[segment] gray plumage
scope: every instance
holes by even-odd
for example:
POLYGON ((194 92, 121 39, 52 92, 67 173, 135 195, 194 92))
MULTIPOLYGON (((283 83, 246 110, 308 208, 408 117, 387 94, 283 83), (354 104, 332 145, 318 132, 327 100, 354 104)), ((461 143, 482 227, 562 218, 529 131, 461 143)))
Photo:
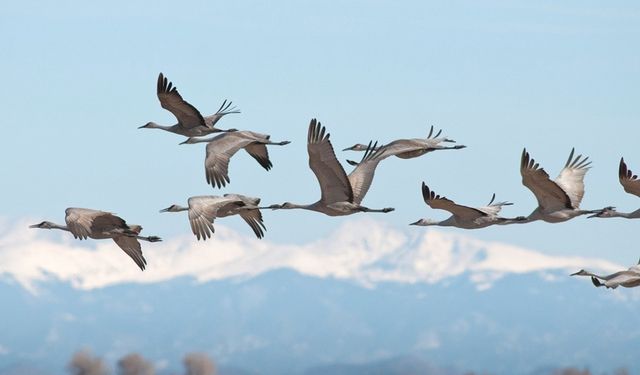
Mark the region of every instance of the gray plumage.
MULTIPOLYGON (((624 161, 624 158, 621 158, 619 166, 619 181, 625 192, 635 195, 640 197, 640 179, 629 169, 624 161)), ((603 218, 620 217, 630 219, 640 218, 640 209, 629 213, 619 212, 613 207, 607 207, 595 214, 590 216, 590 218, 597 217, 603 218)))
POLYGON ((520 168, 523 184, 533 192, 538 202, 538 206, 527 218, 526 222, 541 220, 552 223, 562 222, 581 215, 597 213, 602 210, 580 210, 580 204, 584 195, 584 178, 591 164, 587 157, 578 156, 574 158, 575 149, 572 149, 568 159, 556 180, 551 180, 549 174, 523 149, 520 168))
MULTIPOLYGON (((404 159, 416 158, 430 152, 438 150, 457 149, 461 149, 467 147, 463 145, 446 146, 442 143, 455 143, 454 140, 444 137, 440 137, 442 130, 434 134, 434 128, 432 125, 427 138, 401 139, 396 140, 384 145, 377 147, 385 151, 383 158, 394 156, 404 159)), ((363 144, 356 144, 342 151, 350 150, 355 151, 365 151, 368 147, 363 144)), ((348 160, 349 164, 357 166, 356 162, 348 160)))
POLYGON ((193 233, 198 240, 205 240, 211 237, 215 231, 213 224, 215 219, 235 215, 240 215, 244 221, 248 224, 259 239, 264 238, 264 230, 266 230, 260 210, 258 206, 260 199, 237 194, 226 194, 223 196, 196 196, 188 198, 188 207, 184 207, 174 204, 159 212, 173 212, 188 211, 189 222, 193 233))
POLYGON ((30 226, 30 228, 53 229, 58 229, 71 232, 75 238, 81 240, 89 238, 96 239, 104 239, 111 238, 127 255, 131 257, 141 270, 144 270, 147 263, 142 253, 141 246, 138 240, 142 240, 150 242, 157 242, 162 240, 156 236, 143 237, 139 235, 143 228, 138 225, 129 225, 121 218, 112 213, 103 211, 83 208, 67 208, 65 218, 66 225, 61 225, 46 221, 30 226))
POLYGON ((308 132, 307 149, 309 157, 309 166, 316 176, 320 186, 321 194, 320 200, 310 205, 300 205, 287 202, 281 205, 272 205, 272 209, 305 209, 320 212, 330 216, 340 216, 352 214, 358 212, 390 212, 394 208, 372 209, 360 205, 370 187, 375 173, 375 169, 385 151, 376 149, 376 145, 370 144, 363 158, 357 167, 348 176, 337 159, 325 128, 316 119, 312 119, 309 125, 308 132))
POLYGON ((598 275, 584 270, 584 269, 570 275, 573 276, 590 276, 593 284, 597 287, 603 286, 607 288, 615 289, 619 286, 630 288, 635 287, 640 285, 640 264, 636 264, 628 269, 629 270, 620 271, 607 275, 598 275))
POLYGON ((423 182, 422 185, 422 193, 425 203, 433 209, 441 209, 449 212, 453 215, 444 221, 436 221, 428 219, 421 219, 409 225, 427 226, 431 225, 444 226, 450 226, 468 229, 474 229, 483 228, 491 225, 498 224, 502 225, 514 223, 527 220, 523 217, 509 218, 505 218, 498 216, 503 206, 512 205, 510 202, 494 202, 495 198, 494 193, 488 205, 476 208, 460 205, 449 199, 443 196, 438 195, 433 191, 423 182))
POLYGON ((221 188, 230 182, 228 169, 230 160, 233 155, 240 150, 243 149, 259 163, 265 170, 270 170, 273 166, 269 158, 266 145, 285 145, 290 143, 290 141, 275 142, 270 141, 270 136, 249 131, 236 131, 218 135, 212 138, 189 138, 180 144, 207 143, 206 149, 205 166, 205 172, 207 183, 215 187, 221 188))
POLYGON ((231 107, 232 103, 225 100, 215 114, 205 117, 192 105, 183 99, 176 87, 175 88, 161 72, 158 77, 157 86, 157 95, 161 105, 165 109, 171 112, 176 118, 178 123, 172 126, 164 126, 150 122, 139 128, 152 128, 159 129, 189 137, 193 137, 202 136, 218 132, 232 132, 237 129, 222 130, 214 127, 215 125, 223 116, 234 113, 240 113, 235 107, 231 107))

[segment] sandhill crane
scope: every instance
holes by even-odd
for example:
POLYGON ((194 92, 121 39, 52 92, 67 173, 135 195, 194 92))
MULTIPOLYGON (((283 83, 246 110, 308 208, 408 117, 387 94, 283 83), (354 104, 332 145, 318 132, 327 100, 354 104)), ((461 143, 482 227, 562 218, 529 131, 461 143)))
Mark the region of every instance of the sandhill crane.
POLYGON ((538 206, 527 218, 526 222, 541 220, 551 223, 563 222, 581 215, 597 213, 603 210, 581 210, 579 206, 584 194, 584 178, 592 163, 588 161, 588 157, 582 158, 581 154, 574 158, 574 149, 572 149, 566 164, 555 181, 551 180, 547 172, 531 157, 525 148, 522 153, 520 170, 523 185, 530 189, 536 197, 538 206))
MULTIPOLYGON (((625 191, 626 192, 640 197, 640 179, 630 170, 628 168, 622 157, 619 166, 619 180, 625 191)), ((640 209, 637 210, 630 213, 617 212, 614 207, 608 207, 595 214, 588 217, 596 217, 606 218, 615 217, 620 217, 630 219, 640 218, 640 209)))
POLYGON ((330 216, 341 216, 348 215, 358 212, 389 212, 394 210, 393 208, 373 209, 361 206, 361 202, 369 189, 375 173, 375 169, 384 151, 380 150, 375 151, 375 145, 369 147, 360 163, 348 176, 336 158, 333 148, 329 139, 330 135, 317 119, 312 119, 308 129, 308 139, 307 148, 309 156, 309 166, 316 176, 321 190, 321 198, 317 202, 307 205, 300 205, 287 202, 281 205, 271 205, 272 209, 305 209, 320 212, 330 216))
POLYGON ((228 175, 228 168, 230 159, 235 153, 241 149, 245 149, 264 169, 269 170, 273 167, 269 157, 266 145, 287 145, 291 141, 274 142, 270 141, 270 136, 249 131, 236 131, 218 135, 212 138, 205 139, 201 138, 189 138, 180 144, 208 143, 206 147, 205 170, 207 183, 215 187, 221 188, 231 181, 228 175))
MULTIPOLYGON (((439 130, 434 136, 434 128, 432 125, 427 138, 403 139, 396 140, 391 142, 386 145, 381 145, 377 148, 384 148, 386 152, 382 158, 393 156, 404 159, 415 158, 436 150, 461 149, 467 147, 463 145, 445 146, 441 143, 455 143, 455 141, 445 137, 439 138, 443 130, 439 130)), ((354 151, 366 151, 367 145, 357 143, 353 146, 344 149, 343 151, 351 150, 354 151)), ((347 160, 350 165, 357 165, 355 161, 347 160)))
POLYGON ((487 206, 475 208, 457 204, 445 197, 438 195, 433 191, 423 182, 422 185, 422 193, 425 203, 432 208, 445 210, 451 212, 452 216, 445 220, 441 221, 436 221, 423 218, 409 225, 426 226, 434 225, 439 226, 451 226, 466 229, 476 229, 485 227, 496 224, 508 224, 526 220, 524 217, 506 218, 498 216, 503 206, 512 205, 512 203, 506 202, 498 202, 494 203, 495 197, 495 193, 487 206))
POLYGON ((192 105, 183 99, 177 90, 161 72, 158 77, 157 86, 157 95, 162 107, 174 114, 178 121, 178 123, 172 126, 163 126, 154 122, 150 122, 138 128, 143 128, 160 129, 188 137, 196 137, 218 132, 229 132, 236 131, 236 129, 223 130, 213 127, 223 116, 234 113, 240 113, 235 107, 231 107, 232 103, 225 100, 215 114, 209 116, 203 117, 199 111, 192 105))
POLYGON ((142 240, 150 242, 156 242, 161 241, 161 237, 153 236, 144 237, 139 235, 143 228, 138 225, 129 225, 121 218, 112 213, 97 210, 82 208, 67 208, 65 219, 66 225, 61 225, 46 221, 30 226, 30 228, 53 229, 58 229, 71 232, 75 238, 81 240, 89 238, 96 239, 104 239, 111 238, 127 255, 131 257, 141 270, 144 270, 147 262, 143 256, 140 243, 137 240, 142 240))
POLYGON ((251 228, 259 239, 263 238, 265 227, 258 205, 261 199, 237 194, 226 194, 223 196, 196 196, 188 198, 188 207, 184 207, 174 204, 160 211, 161 212, 173 212, 188 211, 188 215, 192 231, 198 240, 210 238, 214 231, 213 223, 216 218, 229 216, 239 214, 242 218, 251 228))
POLYGON ((620 286, 630 288, 640 286, 640 261, 639 263, 629 268, 628 270, 616 272, 612 274, 602 276, 594 274, 583 269, 575 273, 571 274, 571 276, 590 276, 593 284, 597 287, 606 286, 604 287, 614 289, 620 286), (600 281, 601 279, 604 283, 600 281))

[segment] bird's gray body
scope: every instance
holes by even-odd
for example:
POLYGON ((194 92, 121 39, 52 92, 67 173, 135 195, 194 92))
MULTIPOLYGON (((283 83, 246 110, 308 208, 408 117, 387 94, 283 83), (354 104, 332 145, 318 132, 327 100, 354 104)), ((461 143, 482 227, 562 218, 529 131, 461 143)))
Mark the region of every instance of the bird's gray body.
POLYGON ((226 186, 230 181, 228 169, 230 160, 239 150, 243 149, 251 156, 266 170, 270 170, 273 165, 269 158, 267 145, 285 145, 291 143, 288 141, 276 142, 272 142, 269 135, 262 134, 250 131, 235 131, 217 135, 211 138, 190 138, 181 144, 207 143, 206 149, 205 166, 205 174, 207 183, 214 187, 220 188, 226 186))
MULTIPOLYGON (((624 158, 621 158, 619 166, 619 181, 625 192, 640 197, 640 179, 629 169, 624 161, 624 158)), ((590 217, 608 218, 619 217, 629 219, 635 219, 640 218, 640 209, 629 213, 619 212, 613 207, 607 207, 590 217)))
POLYGON ((193 196, 188 199, 188 207, 183 207, 175 204, 159 212, 173 212, 188 211, 189 220, 192 231, 198 240, 205 240, 211 237, 215 230, 213 224, 215 219, 235 215, 240 215, 245 222, 250 226, 258 238, 263 238, 266 228, 263 222, 262 215, 258 206, 260 199, 237 194, 226 194, 223 196, 193 196))
POLYGON ((325 128, 313 118, 309 125, 308 132, 307 149, 309 156, 309 166, 316 176, 321 190, 321 197, 317 202, 307 205, 300 205, 287 202, 281 205, 272 205, 272 209, 304 209, 319 212, 329 216, 344 216, 359 212, 390 212, 394 208, 371 209, 360 204, 370 187, 378 164, 383 151, 379 149, 375 150, 375 145, 371 145, 358 166, 348 175, 338 161, 325 128))
POLYGON ((158 77, 157 86, 157 95, 162 107, 174 114, 178 122, 174 125, 170 126, 166 126, 160 125, 154 122, 150 122, 139 128, 159 129, 188 137, 194 137, 205 136, 209 134, 219 132, 234 131, 236 129, 222 130, 215 127, 216 124, 223 116, 234 113, 240 113, 235 107, 231 107, 232 103, 225 100, 215 114, 208 116, 202 116, 200 112, 192 105, 183 99, 177 90, 161 72, 158 77))
POLYGON ((640 286, 640 265, 635 265, 626 270, 617 272, 607 275, 599 275, 583 270, 581 270, 571 275, 572 276, 576 275, 581 276, 590 276, 594 285, 597 287, 605 286, 607 288, 614 289, 620 286, 630 288, 640 286))
POLYGON ((81 240, 89 238, 96 239, 112 239, 125 253, 131 257, 141 270, 144 270, 147 263, 142 253, 140 244, 138 240, 143 240, 151 242, 161 241, 160 237, 154 236, 144 237, 139 235, 143 228, 138 225, 129 225, 121 218, 112 213, 98 210, 71 207, 65 210, 65 226, 45 221, 39 224, 30 226, 31 228, 52 229, 58 229, 71 232, 75 238, 81 240))
MULTIPOLYGON (((409 159, 419 157, 427 153, 439 150, 456 149, 467 147, 463 145, 447 146, 442 143, 455 143, 455 141, 445 137, 439 137, 442 131, 438 131, 434 136, 434 129, 432 125, 427 138, 399 139, 391 142, 385 145, 379 145, 376 149, 384 150, 384 154, 380 157, 383 159, 392 156, 404 159, 409 159)), ((355 151, 365 151, 368 147, 363 144, 355 144, 354 146, 344 149, 344 151, 350 150, 355 151)))
POLYGON ((523 221, 525 217, 507 218, 497 216, 503 206, 513 204, 508 202, 494 202, 495 198, 495 193, 487 206, 476 208, 460 205, 449 199, 443 196, 438 195, 433 191, 423 182, 422 185, 422 193, 425 203, 432 208, 446 210, 453 215, 442 221, 436 221, 428 219, 420 219, 410 225, 425 226, 435 225, 438 226, 448 226, 466 229, 478 229, 494 225, 504 225, 523 221))
POLYGON ((592 163, 588 161, 588 157, 582 158, 581 154, 574 158, 574 149, 572 149, 566 164, 556 179, 552 181, 548 173, 530 156, 525 148, 522 153, 520 170, 523 185, 530 189, 537 199, 538 206, 527 218, 523 223, 541 220, 551 223, 563 222, 582 215, 600 212, 602 210, 583 210, 579 207, 584 195, 584 178, 592 163))

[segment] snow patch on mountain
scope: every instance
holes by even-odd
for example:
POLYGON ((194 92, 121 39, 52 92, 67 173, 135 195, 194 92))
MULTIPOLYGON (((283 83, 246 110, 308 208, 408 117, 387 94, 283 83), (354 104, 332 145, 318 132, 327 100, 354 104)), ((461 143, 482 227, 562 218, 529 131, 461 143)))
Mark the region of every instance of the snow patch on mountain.
POLYGON ((409 283, 435 283, 467 273, 478 290, 486 290, 506 274, 541 273, 543 280, 553 280, 553 271, 573 271, 584 268, 607 272, 626 268, 605 260, 592 258, 553 256, 532 250, 502 243, 481 241, 464 234, 428 229, 418 234, 397 229, 384 222, 368 219, 358 219, 346 223, 328 237, 301 245, 283 244, 251 238, 218 225, 213 240, 199 242, 187 235, 152 244, 143 243, 143 250, 149 266, 143 273, 111 240, 93 241, 76 241, 67 233, 29 229, 26 221, 7 226, 0 233, 0 274, 13 280, 33 293, 37 293, 38 284, 53 279, 67 282, 76 288, 86 290, 124 283, 155 283, 180 277, 192 277, 199 282, 232 278, 249 278, 276 269, 291 269, 308 276, 349 280, 368 287, 384 282, 409 283))

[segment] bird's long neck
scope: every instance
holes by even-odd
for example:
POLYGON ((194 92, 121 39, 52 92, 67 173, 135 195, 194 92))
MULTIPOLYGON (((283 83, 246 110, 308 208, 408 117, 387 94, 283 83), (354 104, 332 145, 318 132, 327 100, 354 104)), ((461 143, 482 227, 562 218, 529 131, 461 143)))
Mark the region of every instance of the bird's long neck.
POLYGON ((627 213, 615 211, 610 212, 609 215, 612 217, 620 217, 630 219, 640 218, 640 209, 629 213, 627 213))
POLYGON ((535 221, 542 220, 543 216, 541 212, 540 211, 540 207, 538 207, 528 216, 527 216, 525 221, 522 221, 522 223, 529 223, 535 221))
POLYGON ((456 222, 454 218, 455 217, 449 217, 448 219, 437 222, 434 225, 445 227, 456 226, 456 222))
POLYGON ((154 122, 152 122, 148 124, 147 128, 156 129, 161 129, 167 131, 172 131, 174 128, 178 126, 178 124, 171 126, 166 126, 158 124, 154 122))
POLYGON ((308 204, 306 205, 290 203, 285 209, 299 209, 316 210, 317 206, 316 204, 308 204))
POLYGON ((612 274, 608 275, 599 275, 586 271, 585 271, 584 275, 590 276, 606 281, 610 280, 625 273, 627 271, 622 271, 616 272, 612 274))
POLYGON ((52 223, 51 229, 57 229, 66 231, 70 231, 70 229, 65 225, 55 224, 57 223, 52 223))
POLYGON ((221 135, 216 135, 216 136, 208 138, 195 138, 190 141, 190 143, 207 143, 212 141, 221 135))

